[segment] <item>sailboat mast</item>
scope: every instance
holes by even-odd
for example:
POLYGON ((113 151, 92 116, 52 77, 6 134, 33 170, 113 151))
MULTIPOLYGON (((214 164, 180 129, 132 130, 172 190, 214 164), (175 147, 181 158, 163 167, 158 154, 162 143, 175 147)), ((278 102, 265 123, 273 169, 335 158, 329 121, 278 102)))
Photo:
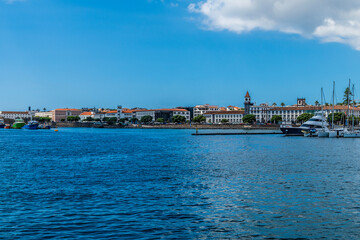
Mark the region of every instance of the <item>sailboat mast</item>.
MULTIPOLYGON (((349 85, 347 93, 347 104, 348 102, 347 116, 348 122, 349 120, 350 107, 349 103, 350 101, 349 97, 350 91, 350 87, 351 81, 349 78, 349 85)), ((349 126, 349 124, 347 121, 347 126, 349 126)))
POLYGON ((354 89, 354 85, 353 83, 352 93, 353 97, 352 108, 353 109, 352 112, 352 131, 354 131, 354 107, 355 95, 354 97, 355 94, 354 89))
POLYGON ((322 122, 322 129, 324 129, 324 120, 323 105, 323 88, 321 88, 321 108, 322 122))
POLYGON ((332 126, 331 124, 333 130, 334 128, 334 104, 335 90, 335 81, 333 81, 333 96, 332 111, 332 126))

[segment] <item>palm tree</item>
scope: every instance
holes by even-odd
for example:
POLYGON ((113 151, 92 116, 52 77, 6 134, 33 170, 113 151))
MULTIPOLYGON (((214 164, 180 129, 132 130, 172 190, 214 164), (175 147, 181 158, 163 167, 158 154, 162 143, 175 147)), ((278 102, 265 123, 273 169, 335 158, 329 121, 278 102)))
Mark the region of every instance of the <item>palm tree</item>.
POLYGON ((275 102, 271 105, 273 106, 277 106, 277 104, 275 102))
POLYGON ((46 108, 43 108, 43 111, 46 112, 46 108))
POLYGON ((316 99, 315 104, 316 107, 317 105, 318 107, 319 103, 316 99))
POLYGON ((285 103, 283 102, 281 102, 281 106, 284 107, 285 105, 285 103))

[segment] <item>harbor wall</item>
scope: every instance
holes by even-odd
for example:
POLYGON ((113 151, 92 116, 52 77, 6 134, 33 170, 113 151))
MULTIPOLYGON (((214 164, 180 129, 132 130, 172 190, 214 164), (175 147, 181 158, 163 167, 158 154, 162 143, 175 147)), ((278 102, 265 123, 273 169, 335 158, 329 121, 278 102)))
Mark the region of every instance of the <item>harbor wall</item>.
MULTIPOLYGON (((278 125, 251 125, 229 124, 222 124, 224 125, 216 124, 211 125, 209 124, 191 124, 193 125, 187 124, 165 124, 163 125, 132 125, 128 126, 108 125, 104 125, 103 128, 124 128, 155 129, 197 129, 195 128, 202 129, 265 129, 274 130, 274 129, 278 130, 280 126, 278 125)), ((86 128, 99 128, 91 123, 69 122, 61 122, 59 123, 53 123, 52 127, 56 127, 63 128, 61 127, 75 128, 79 127, 86 128)))

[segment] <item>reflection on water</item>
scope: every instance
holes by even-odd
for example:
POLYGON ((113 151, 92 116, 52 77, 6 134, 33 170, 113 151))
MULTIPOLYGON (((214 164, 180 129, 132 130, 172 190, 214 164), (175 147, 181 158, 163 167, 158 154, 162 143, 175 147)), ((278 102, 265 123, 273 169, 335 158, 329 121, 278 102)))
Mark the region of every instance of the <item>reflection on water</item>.
POLYGON ((284 137, 280 135, 245 136, 191 136, 192 130, 61 129, 58 133, 46 131, 0 130, 0 220, 0 238, 19 239, 67 238, 100 239, 177 238, 181 239, 196 238, 329 238, 356 239, 360 234, 360 168, 359 151, 360 139, 325 139, 294 137, 284 137))

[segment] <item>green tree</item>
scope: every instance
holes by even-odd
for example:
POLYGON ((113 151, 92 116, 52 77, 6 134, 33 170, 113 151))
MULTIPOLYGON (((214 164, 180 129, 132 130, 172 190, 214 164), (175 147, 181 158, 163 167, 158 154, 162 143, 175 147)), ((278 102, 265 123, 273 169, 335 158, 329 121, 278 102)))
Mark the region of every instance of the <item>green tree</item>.
POLYGON ((172 117, 172 122, 177 123, 185 123, 186 122, 186 118, 184 116, 178 115, 176 115, 172 117))
POLYGON ((318 106, 319 105, 319 101, 316 100, 315 102, 315 106, 318 106))
POLYGON ((297 118, 297 122, 301 122, 302 123, 307 121, 312 117, 315 115, 308 113, 304 113, 302 114, 297 118))
POLYGON ((229 122, 229 120, 227 119, 222 119, 221 122, 223 124, 225 124, 229 122))
POLYGON ((285 103, 283 102, 281 102, 281 106, 284 107, 285 105, 285 103))
POLYGON ((128 121, 128 118, 121 118, 120 117, 119 122, 124 124, 124 123, 128 121))
POLYGON ((94 121, 95 120, 91 117, 88 117, 84 120, 90 122, 94 121))
MULTIPOLYGON (((345 113, 339 112, 335 113, 334 114, 334 124, 339 124, 344 122, 345 118, 345 113)), ((328 117, 328 120, 331 124, 332 120, 332 114, 330 113, 328 117)))
POLYGON ((136 118, 134 117, 130 119, 130 121, 132 124, 136 124, 139 120, 136 118))
POLYGON ((193 122, 199 123, 206 122, 206 117, 202 115, 199 115, 193 118, 193 122))
POLYGON ((48 122, 52 121, 51 120, 51 118, 49 117, 40 117, 36 119, 38 120, 37 121, 41 123, 48 122))
POLYGON ((347 87, 344 93, 343 102, 344 106, 345 105, 351 104, 351 100, 352 94, 351 89, 350 91, 349 87, 347 87))
POLYGON ((148 115, 141 117, 140 122, 147 124, 148 123, 152 122, 153 119, 152 116, 148 115))
POLYGON ((80 120, 80 117, 78 116, 68 116, 67 119, 67 121, 71 122, 75 122, 80 120))
POLYGON ((282 121, 282 117, 279 115, 273 115, 271 119, 272 124, 273 123, 277 123, 276 124, 282 121))
POLYGON ((164 118, 159 118, 155 121, 159 123, 164 123, 164 118))
POLYGON ((251 114, 247 114, 249 115, 245 115, 243 118, 243 122, 245 123, 252 124, 256 121, 256 119, 255 115, 251 114))

